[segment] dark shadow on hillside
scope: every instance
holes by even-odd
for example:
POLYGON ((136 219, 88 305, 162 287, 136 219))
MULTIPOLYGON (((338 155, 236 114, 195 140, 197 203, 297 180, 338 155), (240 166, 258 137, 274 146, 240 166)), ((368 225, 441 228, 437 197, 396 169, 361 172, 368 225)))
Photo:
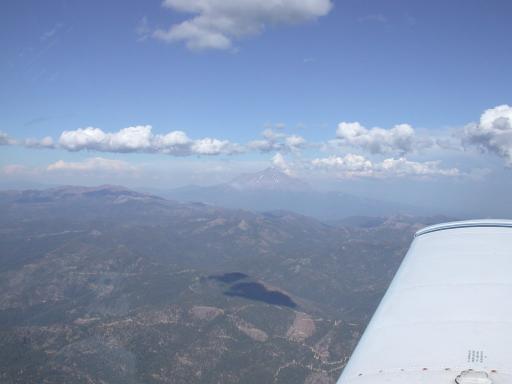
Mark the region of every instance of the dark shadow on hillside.
POLYGON ((268 290, 265 286, 259 283, 251 282, 239 283, 232 285, 229 290, 223 293, 228 296, 241 297, 252 300, 264 302, 269 304, 283 306, 293 308, 297 307, 297 304, 287 295, 281 292, 268 290))

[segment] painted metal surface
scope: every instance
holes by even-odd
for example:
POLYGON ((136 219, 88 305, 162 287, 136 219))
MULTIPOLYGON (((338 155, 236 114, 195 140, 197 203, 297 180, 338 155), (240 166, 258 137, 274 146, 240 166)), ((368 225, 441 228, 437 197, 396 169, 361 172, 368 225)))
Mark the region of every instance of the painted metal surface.
POLYGON ((461 383, 512 384, 512 221, 500 220, 484 220, 441 224, 426 228, 418 232, 404 260, 337 384, 417 383, 428 384, 453 384, 458 376, 461 383))

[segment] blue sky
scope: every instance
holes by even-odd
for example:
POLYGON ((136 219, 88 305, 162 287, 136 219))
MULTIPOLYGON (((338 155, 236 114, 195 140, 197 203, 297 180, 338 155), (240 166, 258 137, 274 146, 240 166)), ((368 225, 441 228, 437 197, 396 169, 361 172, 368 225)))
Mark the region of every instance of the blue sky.
POLYGON ((436 191, 470 187, 478 192, 483 184, 507 186, 512 148, 511 110, 495 107, 512 105, 511 1, 505 0, 426 1, 338 0, 276 1, 233 0, 97 1, 21 1, 0 4, 0 85, 1 136, 0 165, 4 182, 37 181, 44 185, 83 181, 92 184, 112 180, 133 186, 151 183, 165 188, 192 182, 205 184, 222 181, 239 172, 256 170, 272 164, 324 187, 343 188, 373 195, 376 184, 392 199, 397 188, 422 183, 436 191), (123 128, 151 125, 151 132, 140 130, 112 137, 123 128), (169 138, 162 144, 165 134, 181 130, 186 136, 169 138), (479 120, 486 110, 493 110, 487 123, 479 120), (339 124, 360 122, 355 131, 339 124), (395 129, 396 124, 408 124, 413 131, 395 129), (66 142, 61 142, 63 131, 73 132, 66 142), (89 126, 101 131, 78 131, 89 126))

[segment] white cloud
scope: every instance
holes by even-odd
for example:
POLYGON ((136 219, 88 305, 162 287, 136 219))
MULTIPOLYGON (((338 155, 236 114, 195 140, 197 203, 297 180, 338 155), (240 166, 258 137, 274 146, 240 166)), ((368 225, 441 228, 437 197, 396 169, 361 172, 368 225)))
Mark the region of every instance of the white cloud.
POLYGON ((342 122, 338 125, 336 133, 337 138, 336 142, 340 145, 355 147, 374 154, 381 154, 396 153, 401 155, 413 152, 420 149, 431 147, 433 144, 432 140, 428 138, 419 138, 415 133, 414 129, 409 124, 399 124, 390 129, 385 129, 377 127, 369 129, 364 127, 358 122, 342 122))
POLYGON ((154 37, 168 42, 184 42, 190 50, 214 49, 229 49, 233 47, 233 41, 248 36, 260 34, 267 25, 296 24, 314 20, 329 13, 332 7, 331 0, 240 0, 164 0, 162 5, 175 11, 193 14, 194 16, 178 24, 173 25, 167 30, 159 29, 154 32, 154 37))
POLYGON ((174 131, 164 135, 153 134, 151 126, 147 125, 145 126, 137 126, 125 128, 115 133, 107 133, 98 128, 91 127, 78 129, 73 131, 64 131, 61 135, 59 141, 60 147, 71 151, 90 150, 94 150, 106 152, 136 152, 161 153, 178 156, 201 155, 227 155, 242 152, 242 146, 232 143, 226 140, 220 140, 212 138, 205 138, 197 140, 192 140, 183 131, 174 131))
POLYGON ((512 168, 512 106, 506 105, 501 105, 487 110, 482 114, 479 122, 470 124, 465 127, 462 133, 462 141, 467 146, 474 146, 483 151, 491 152, 505 159, 506 165, 512 168))
POLYGON ((111 147, 113 151, 120 152, 146 151, 152 147, 152 127, 147 125, 145 126, 137 126, 121 129, 119 132, 108 135, 110 149, 111 147))
POLYGON ((72 131, 64 131, 59 138, 59 143, 62 148, 72 151, 77 151, 85 149, 104 150, 108 147, 108 142, 107 135, 100 128, 88 127, 86 128, 82 128, 72 131))
POLYGON ((344 157, 334 156, 314 159, 311 163, 314 168, 323 169, 330 171, 334 171, 339 177, 374 177, 378 178, 389 177, 404 177, 413 176, 417 177, 438 176, 460 176, 460 171, 456 168, 452 168, 446 169, 440 168, 440 162, 436 161, 418 162, 410 161, 402 157, 397 159, 391 158, 386 159, 381 162, 374 163, 360 155, 348 154, 344 157))
POLYGON ((186 156, 190 154, 190 148, 193 142, 183 131, 173 131, 169 133, 164 135, 156 135, 153 140, 155 151, 161 152, 167 154, 181 156, 186 156))
POLYGON ((63 160, 60 160, 47 166, 47 171, 67 171, 90 172, 105 172, 109 173, 130 172, 134 171, 137 169, 126 162, 120 160, 108 159, 100 157, 93 157, 80 162, 67 162, 63 160))
POLYGON ((101 129, 92 127, 82 128, 72 131, 64 131, 61 135, 59 141, 61 147, 71 151, 77 151, 85 149, 102 151, 117 152, 125 152, 144 151, 149 149, 151 145, 151 126, 135 126, 122 129, 115 133, 104 133, 101 129))
POLYGON ((273 166, 279 169, 288 175, 292 175, 292 171, 290 166, 287 162, 284 157, 281 153, 276 153, 271 159, 273 166))

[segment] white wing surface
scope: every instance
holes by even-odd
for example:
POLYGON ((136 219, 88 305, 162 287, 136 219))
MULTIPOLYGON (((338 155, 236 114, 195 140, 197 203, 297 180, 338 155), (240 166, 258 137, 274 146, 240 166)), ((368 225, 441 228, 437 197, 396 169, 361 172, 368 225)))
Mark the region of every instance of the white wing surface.
POLYGON ((493 384, 512 384, 512 221, 478 220, 441 224, 426 228, 418 232, 398 271, 340 378, 337 384, 493 384))

